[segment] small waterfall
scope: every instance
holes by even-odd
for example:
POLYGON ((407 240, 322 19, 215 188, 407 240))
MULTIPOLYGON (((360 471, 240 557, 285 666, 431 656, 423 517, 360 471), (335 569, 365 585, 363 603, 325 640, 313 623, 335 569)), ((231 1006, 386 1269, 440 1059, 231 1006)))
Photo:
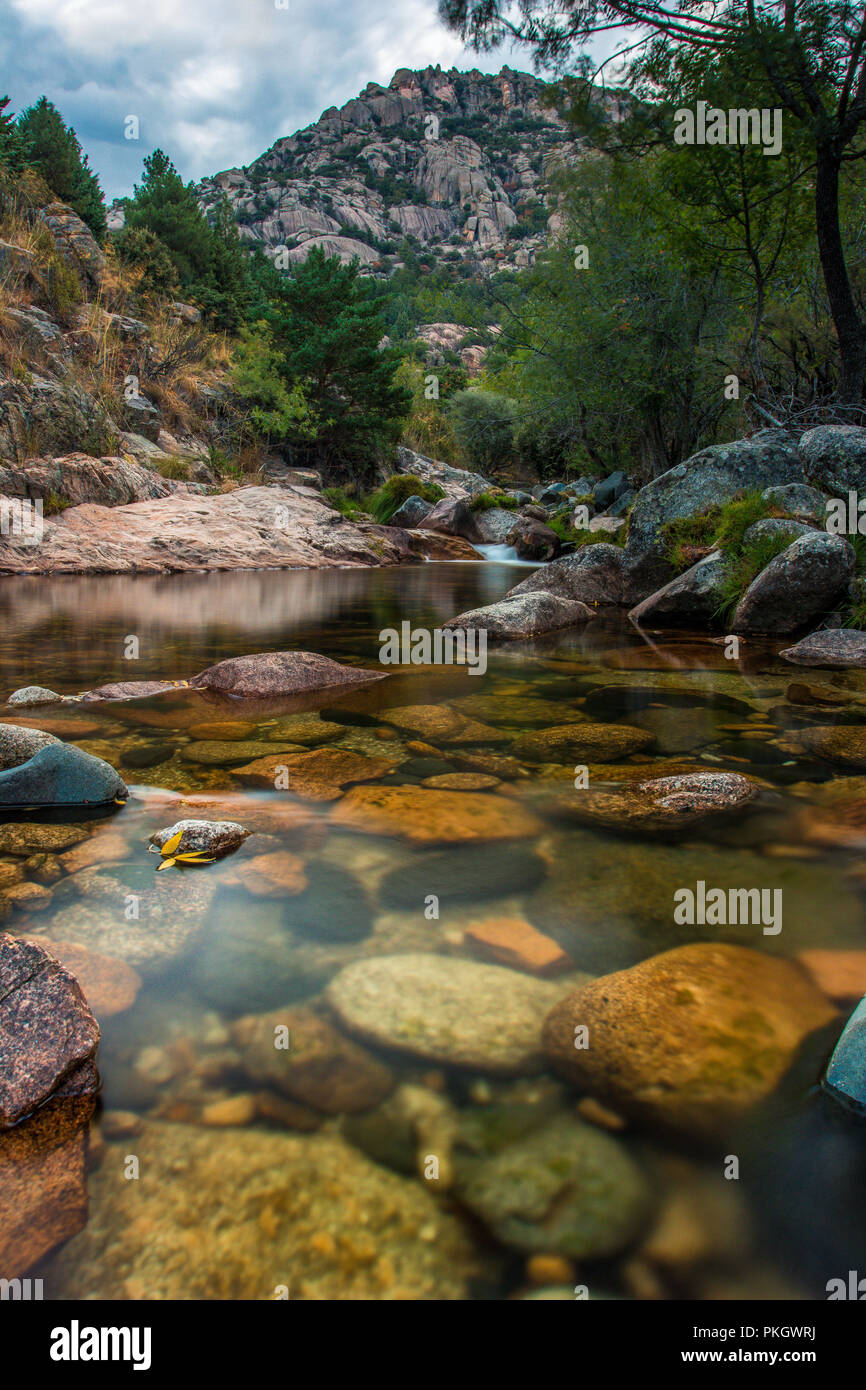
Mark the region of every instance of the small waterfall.
POLYGON ((473 547, 488 561, 496 563, 536 568, 540 562, 536 561, 528 561, 520 559, 515 548, 505 544, 477 544, 473 547))

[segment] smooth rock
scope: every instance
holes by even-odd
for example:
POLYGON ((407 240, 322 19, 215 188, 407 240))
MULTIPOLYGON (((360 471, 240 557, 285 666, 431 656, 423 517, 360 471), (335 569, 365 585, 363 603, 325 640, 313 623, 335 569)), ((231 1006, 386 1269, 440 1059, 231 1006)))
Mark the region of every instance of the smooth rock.
POLYGON ((544 1028, 545 1049, 551 1062, 571 1082, 644 1126, 696 1140, 714 1141, 725 1136, 752 1108, 772 1093, 807 1034, 831 1021, 835 1011, 798 967, 742 947, 717 943, 697 943, 673 949, 616 974, 604 976, 559 1002, 551 1011, 544 1028), (591 1046, 575 1048, 575 1027, 588 1027, 591 1046))
POLYGON ((343 788, 352 784, 379 779, 396 768, 395 762, 386 759, 369 757, 346 749, 322 748, 300 753, 272 753, 234 770, 234 776, 245 785, 273 790, 277 787, 307 800, 323 802, 337 800, 342 794, 343 788))
POLYGON ((517 1075, 541 1069, 540 1032, 545 1013, 562 993, 561 986, 496 966, 429 954, 413 953, 358 961, 346 967, 330 982, 325 995, 345 1027, 371 1044, 398 1050, 429 1061, 504 1075, 517 1075))
POLYGON ((846 588, 854 571, 855 559, 853 548, 846 539, 821 532, 809 532, 793 542, 764 568, 749 587, 739 603, 731 621, 731 630, 740 633, 790 633, 805 625, 827 610, 846 588))
POLYGON ((240 1051, 242 1068, 251 1082, 272 1087, 283 1094, 330 1115, 363 1111, 379 1104, 392 1089, 394 1079, 387 1067, 354 1041, 346 1037, 312 1009, 296 1007, 240 1018, 231 1027, 232 1039, 240 1051), (289 1047, 278 1047, 275 1040, 288 1029, 289 1047))
POLYGON ((381 721, 438 745, 467 744, 487 744, 507 741, 507 735, 466 716, 445 704, 433 705, 418 705, 386 709, 381 712, 381 721))
MULTIPOLYGON (((109 764, 84 752, 72 745, 65 745, 53 740, 39 749, 26 761, 0 772, 0 804, 17 808, 83 806, 103 806, 128 799, 128 788, 109 764)), ((7 743, 0 730, 0 747, 7 743)))
POLYGON ((542 882, 546 872, 545 861, 530 849, 515 844, 479 845, 424 854, 423 861, 414 860, 390 870, 380 881, 379 894, 384 906, 395 909, 422 912, 426 895, 433 892, 442 904, 480 901, 530 890, 542 882))
POLYGON ((28 707, 62 703, 62 697, 47 688, 33 685, 17 689, 7 698, 7 706, 28 707))
POLYGON ((44 938, 30 939, 52 957, 77 980, 90 1008, 98 1018, 106 1018, 126 1011, 134 1004, 142 983, 139 974, 120 959, 98 954, 74 943, 44 938))
POLYGON ((227 659, 194 676, 190 682, 192 686, 242 698, 275 698, 300 692, 313 691, 382 680, 385 673, 342 665, 316 653, 295 651, 265 653, 227 659))
POLYGON ((819 668, 836 669, 851 667, 866 667, 866 632, 847 628, 821 629, 806 636, 793 646, 778 653, 782 658, 794 664, 819 668))
POLYGON ((866 1114, 866 998, 864 998, 853 1012, 840 1037, 831 1056, 823 1081, 824 1090, 845 1107, 860 1115, 866 1114))
POLYGON ((462 1155, 457 1162, 455 1189, 460 1199, 505 1246, 522 1251, 552 1253, 590 1260, 612 1256, 632 1243, 649 1217, 649 1191, 641 1170, 620 1141, 577 1119, 562 1115, 549 1121, 547 1125, 488 1154, 462 1155))
POLYGON ((486 631, 488 639, 512 640, 539 635, 585 624, 595 615, 586 604, 564 599, 544 591, 509 596, 493 604, 463 613, 443 624, 446 629, 486 631))
POLYGON ((539 569, 511 589, 506 597, 512 597, 543 591, 564 599, 599 605, 618 605, 628 601, 629 585, 622 548, 603 542, 581 546, 574 554, 559 558, 539 569))
POLYGON ((336 806, 332 815, 332 824, 373 834, 401 836, 417 843, 456 843, 529 838, 541 833, 541 824, 534 815, 506 798, 494 794, 450 792, 410 787, 358 787, 351 789, 336 806))
POLYGON ((551 975, 573 967, 573 963, 556 941, 540 932, 522 918, 492 918, 479 923, 474 923, 466 930, 466 938, 479 955, 502 965, 540 975, 551 975))
POLYGON ((596 724, 587 722, 583 724, 567 724, 533 731, 523 735, 512 744, 511 751, 517 757, 533 762, 574 762, 585 761, 606 762, 615 761, 650 747, 656 741, 651 733, 625 725, 611 724, 596 724))

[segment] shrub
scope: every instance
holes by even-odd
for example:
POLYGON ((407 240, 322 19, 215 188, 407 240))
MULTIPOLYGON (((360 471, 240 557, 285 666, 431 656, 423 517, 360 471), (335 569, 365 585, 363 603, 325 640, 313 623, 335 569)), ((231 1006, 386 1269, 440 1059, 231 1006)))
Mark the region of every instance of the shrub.
POLYGON ((463 455, 473 466, 481 468, 490 467, 510 459, 514 449, 514 433, 516 417, 516 405, 510 398, 489 391, 465 390, 455 393, 447 407, 447 413, 463 455))
POLYGON ((366 500, 367 509, 377 522, 385 525, 410 496, 418 496, 427 502, 434 503, 442 499, 445 495, 444 490, 436 484, 425 483, 415 475, 407 474, 401 474, 393 476, 366 500))
POLYGON ((337 487, 325 487, 322 496, 333 508, 349 519, 353 520, 364 514, 364 510, 357 500, 350 497, 344 488, 337 487))
POLYGON ((159 463, 157 470, 162 477, 169 480, 190 481, 190 466, 187 460, 176 457, 171 457, 159 463))

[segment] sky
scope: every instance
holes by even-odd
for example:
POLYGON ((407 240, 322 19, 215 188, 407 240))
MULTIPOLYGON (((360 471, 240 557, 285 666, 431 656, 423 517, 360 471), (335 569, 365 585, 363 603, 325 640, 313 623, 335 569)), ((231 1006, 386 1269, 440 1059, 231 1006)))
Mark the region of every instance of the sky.
POLYGON ((504 48, 492 54, 469 53, 438 19, 436 0, 0 0, 0 96, 8 93, 17 112, 45 93, 77 133, 109 200, 129 193, 140 176, 143 157, 157 146, 164 148, 187 180, 249 163, 278 139, 315 121, 326 107, 344 104, 372 80, 386 85, 399 67, 420 68, 429 64, 496 72, 505 64, 531 72, 531 60, 525 51, 504 48), (138 118, 138 140, 125 138, 130 115, 138 118))

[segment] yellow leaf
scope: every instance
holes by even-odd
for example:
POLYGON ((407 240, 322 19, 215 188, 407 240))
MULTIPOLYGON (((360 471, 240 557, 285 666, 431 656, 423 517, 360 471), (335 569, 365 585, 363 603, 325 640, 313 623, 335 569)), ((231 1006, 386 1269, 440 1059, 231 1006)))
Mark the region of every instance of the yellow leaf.
POLYGON ((183 837, 184 830, 180 830, 162 846, 160 853, 164 857, 169 857, 178 847, 183 837))
POLYGON ((193 852, 177 854, 174 862, 205 864, 216 862, 214 857, 204 857, 202 850, 193 852))
POLYGON ((175 858, 170 857, 162 860, 160 864, 156 866, 156 872, 162 871, 171 867, 177 862, 175 858))

